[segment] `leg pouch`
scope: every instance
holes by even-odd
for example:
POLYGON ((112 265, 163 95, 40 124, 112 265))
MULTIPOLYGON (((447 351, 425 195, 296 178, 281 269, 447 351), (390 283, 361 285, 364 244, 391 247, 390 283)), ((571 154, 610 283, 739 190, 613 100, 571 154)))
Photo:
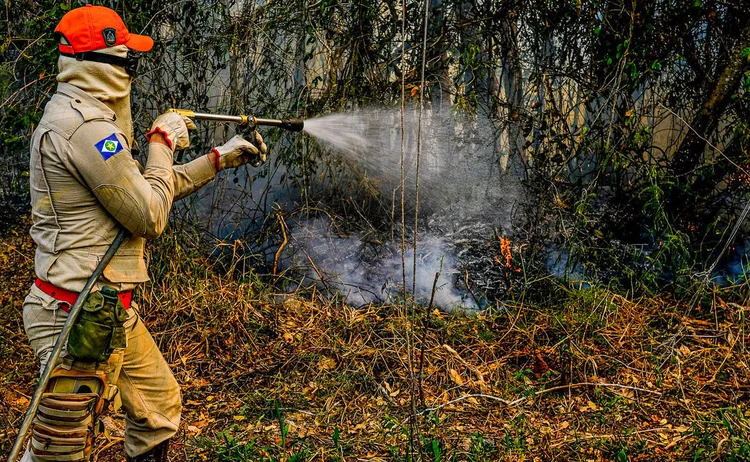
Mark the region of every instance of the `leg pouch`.
POLYGON ((44 394, 42 396, 39 407, 32 425, 32 431, 30 443, 30 450, 38 460, 45 462, 83 462, 89 459, 97 431, 97 419, 104 412, 110 389, 106 382, 106 375, 102 372, 95 370, 66 369, 58 366, 53 372, 44 394))
POLYGON ((46 456, 80 454, 79 458, 82 459, 85 454, 87 445, 89 445, 90 433, 87 426, 56 426, 53 424, 46 424, 36 420, 34 424, 32 432, 31 443, 32 451, 38 456, 46 456))
POLYGON ((37 413, 37 419, 44 423, 64 426, 79 427, 85 427, 89 425, 93 422, 93 414, 99 397, 96 393, 74 394, 67 394, 49 393, 42 396, 37 413))
POLYGON ((41 400, 37 415, 32 424, 31 451, 40 461, 86 461, 93 445, 93 412, 99 398, 95 393, 79 394, 66 394, 46 393, 41 400))

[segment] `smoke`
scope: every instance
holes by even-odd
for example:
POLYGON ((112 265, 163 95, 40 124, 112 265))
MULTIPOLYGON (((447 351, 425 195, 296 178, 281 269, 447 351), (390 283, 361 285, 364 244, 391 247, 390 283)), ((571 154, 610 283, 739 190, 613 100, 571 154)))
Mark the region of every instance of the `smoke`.
MULTIPOLYGON (((297 225, 294 230, 294 240, 292 258, 296 267, 305 268, 304 276, 328 290, 340 293, 348 304, 359 306, 375 302, 395 301, 403 292, 404 279, 400 244, 369 241, 362 233, 348 236, 338 236, 325 219, 315 219, 297 225)), ((418 243, 416 280, 414 280, 413 264, 414 252, 412 248, 405 249, 407 291, 412 292, 412 283, 416 284, 415 298, 419 303, 428 304, 432 298, 434 306, 449 310, 460 308, 471 311, 479 308, 468 292, 459 290, 455 283, 460 272, 447 242, 434 236, 428 236, 418 243)))
POLYGON ((321 219, 298 222, 293 231, 295 242, 294 264, 305 268, 305 276, 328 289, 341 293, 349 304, 359 305, 391 299, 403 292, 403 270, 405 262, 407 291, 416 286, 415 298, 422 303, 429 303, 436 274, 440 273, 433 304, 445 310, 460 308, 470 311, 478 309, 477 300, 463 282, 463 266, 458 255, 469 254, 467 246, 495 240, 498 232, 508 235, 515 233, 513 217, 524 197, 519 175, 503 168, 500 160, 506 152, 491 121, 482 118, 472 119, 447 111, 426 110, 420 115, 419 110, 410 107, 403 115, 399 109, 369 109, 330 115, 306 121, 305 132, 317 139, 328 153, 345 164, 357 179, 391 205, 395 220, 391 225, 397 227, 395 242, 382 242, 361 233, 342 237, 333 232, 330 224, 321 219), (402 173, 404 183, 403 196, 407 213, 407 246, 403 263, 400 240, 400 218, 402 173), (418 204, 419 216, 416 275, 413 270, 413 213, 418 204))
POLYGON ((403 116, 404 134, 400 109, 366 109, 309 119, 305 123, 305 132, 316 140, 311 151, 318 154, 316 172, 308 172, 306 197, 297 183, 290 181, 300 175, 291 165, 282 165, 283 151, 300 147, 285 139, 270 144, 269 162, 259 170, 247 168, 221 174, 217 181, 177 209, 200 220, 215 236, 226 239, 240 238, 249 244, 254 257, 270 267, 280 246, 278 232, 268 233, 277 221, 271 213, 283 211, 290 241, 278 261, 286 276, 299 276, 293 287, 313 282, 326 291, 339 293, 352 305, 391 301, 403 295, 403 272, 401 246, 402 151, 403 157, 406 250, 404 254, 407 292, 415 285, 415 298, 426 305, 430 300, 436 273, 440 273, 432 304, 444 310, 463 309, 469 311, 480 309, 486 294, 497 293, 502 266, 494 267, 490 245, 497 245, 497 236, 511 237, 517 233, 524 196, 520 172, 504 159, 511 158, 505 137, 488 118, 471 118, 449 111, 425 110, 421 117, 418 110, 410 107, 403 116), (382 206, 377 217, 349 212, 334 221, 314 215, 310 208, 332 207, 331 197, 355 190, 369 197, 344 197, 351 203, 371 200, 374 195, 382 206), (416 276, 413 270, 414 213, 418 202, 419 214, 416 276), (416 192, 418 154, 419 158, 419 201, 416 192), (472 289, 466 286, 467 268, 470 274, 472 289), (358 188, 341 187, 345 184, 355 184, 358 188))
POLYGON ((580 262, 572 262, 568 250, 560 250, 553 247, 548 249, 547 254, 546 268, 550 275, 560 280, 583 280, 590 279, 580 262))
POLYGON ((419 175, 419 204, 422 217, 429 220, 451 209, 446 221, 476 218, 500 203, 502 211, 509 215, 511 202, 519 198, 520 189, 518 179, 504 171, 499 160, 504 150, 493 124, 486 118, 471 118, 446 110, 426 110, 421 114, 417 108, 408 108, 403 115, 403 134, 401 110, 395 109, 367 109, 315 118, 305 122, 305 132, 314 137, 326 148, 343 161, 373 189, 378 190, 385 199, 391 200, 394 196, 400 204, 401 192, 402 162, 405 186, 404 197, 410 209, 416 206, 417 172, 419 175))

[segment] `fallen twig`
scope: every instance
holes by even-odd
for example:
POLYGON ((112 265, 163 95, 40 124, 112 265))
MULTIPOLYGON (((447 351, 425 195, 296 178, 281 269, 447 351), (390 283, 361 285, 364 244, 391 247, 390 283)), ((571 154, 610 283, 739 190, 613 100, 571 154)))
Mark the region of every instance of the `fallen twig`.
MULTIPOLYGON (((628 389, 662 396, 661 392, 649 390, 637 387, 619 384, 609 383, 580 382, 572 384, 558 386, 546 389, 536 391, 532 396, 538 396, 549 392, 588 386, 609 387, 628 389)), ((484 394, 471 394, 465 395, 440 405, 422 410, 421 414, 441 409, 451 404, 471 398, 485 398, 501 402, 507 406, 512 407, 525 401, 530 397, 526 396, 510 401, 495 396, 484 394)))
POLYGON ((458 354, 458 352, 448 345, 443 343, 443 348, 453 355, 454 357, 458 359, 461 364, 475 374, 477 379, 477 383, 479 384, 481 391, 486 391, 483 389, 487 387, 483 374, 475 367, 471 365, 464 359, 458 354))
POLYGON ((492 395, 480 394, 471 394, 469 395, 465 395, 435 407, 427 408, 423 409, 420 413, 421 414, 438 410, 452 404, 471 398, 484 398, 493 400, 501 402, 506 405, 510 405, 513 403, 506 400, 492 395))
POLYGON ((276 251, 274 259, 273 274, 275 277, 277 274, 278 262, 281 254, 288 242, 288 239, 286 231, 286 224, 280 212, 277 216, 281 229, 283 237, 283 240, 277 251, 276 251))

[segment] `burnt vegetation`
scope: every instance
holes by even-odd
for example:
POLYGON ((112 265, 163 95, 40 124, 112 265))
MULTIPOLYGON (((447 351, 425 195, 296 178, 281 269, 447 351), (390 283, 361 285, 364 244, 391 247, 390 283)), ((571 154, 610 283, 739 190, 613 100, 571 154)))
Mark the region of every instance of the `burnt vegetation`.
MULTIPOLYGON (((449 235, 460 272, 449 277, 481 307, 479 314, 444 313, 400 295, 384 303, 351 308, 322 284, 299 284, 298 269, 279 261, 282 247, 295 245, 295 226, 303 217, 324 218, 334 236, 358 233, 366 247, 414 233, 411 225, 401 228, 396 194, 386 194, 310 137, 263 132, 274 153, 265 166, 222 175, 211 188, 176 206, 168 232, 151 246, 151 280, 137 298, 143 314, 183 387, 185 410, 180 440, 181 460, 508 460, 747 460, 750 456, 745 402, 750 384, 747 360, 748 189, 750 184, 750 8, 741 0, 336 1, 254 2, 222 0, 97 2, 117 9, 132 30, 152 35, 156 43, 134 84, 133 115, 139 142, 154 116, 170 107, 263 115, 305 117, 369 107, 398 107, 401 102, 489 122, 499 197, 508 177, 517 178, 523 193, 502 218, 491 215, 448 232, 424 218, 423 227, 449 235)), ((59 18, 79 1, 6 1, 0 28, 0 316, 0 394, 0 449, 9 449, 37 371, 21 325, 21 304, 33 275, 33 246, 27 235, 29 139, 55 86, 56 50, 51 32, 59 18)), ((236 128, 203 124, 192 137, 190 156, 200 155, 236 128)), ((118 460, 119 417, 113 417, 112 439, 99 444, 98 460, 118 460)))

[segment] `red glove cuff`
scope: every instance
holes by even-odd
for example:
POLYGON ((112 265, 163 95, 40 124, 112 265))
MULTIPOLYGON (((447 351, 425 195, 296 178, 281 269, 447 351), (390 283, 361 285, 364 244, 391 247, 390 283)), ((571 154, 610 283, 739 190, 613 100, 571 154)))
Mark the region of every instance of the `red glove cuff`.
POLYGON ((174 151, 173 144, 169 137, 167 133, 157 126, 152 130, 145 134, 146 138, 150 143, 151 134, 152 135, 156 133, 160 133, 164 138, 167 143, 169 148, 174 151))
POLYGON ((215 166, 217 174, 220 170, 221 172, 220 162, 220 158, 221 154, 220 153, 216 147, 212 147, 211 150, 212 151, 216 154, 215 166))

